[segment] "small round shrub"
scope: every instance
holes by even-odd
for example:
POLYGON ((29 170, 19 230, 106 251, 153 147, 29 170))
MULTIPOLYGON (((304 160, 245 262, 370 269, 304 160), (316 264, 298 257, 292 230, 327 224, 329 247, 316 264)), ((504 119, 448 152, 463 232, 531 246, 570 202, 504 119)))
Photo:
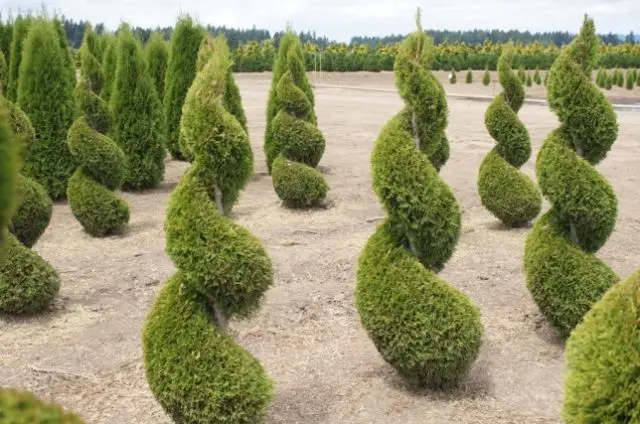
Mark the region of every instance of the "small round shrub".
POLYGON ((259 309, 265 292, 274 281, 271 261, 259 240, 227 217, 240 192, 252 177, 253 158, 248 136, 238 121, 227 109, 224 102, 227 77, 231 63, 223 52, 216 50, 209 61, 197 75, 186 96, 180 127, 183 143, 193 159, 191 167, 183 177, 170 199, 165 226, 168 254, 178 269, 159 294, 146 321, 143 333, 143 345, 146 377, 150 388, 158 402, 176 423, 195 424, 218 422, 233 424, 252 424, 264 421, 267 406, 273 395, 273 384, 260 363, 251 354, 236 343, 228 332, 228 319, 249 317, 259 309))
POLYGON ((500 82, 504 91, 497 96, 486 111, 485 124, 490 134, 498 143, 484 159, 479 169, 478 190, 483 205, 495 216, 508 226, 518 226, 531 221, 541 212, 542 197, 534 182, 518 169, 527 162, 531 154, 531 145, 528 131, 517 115, 524 101, 524 92, 521 81, 511 69, 516 55, 513 46, 506 45, 498 62, 500 82))
POLYGON ((479 352, 483 330, 479 310, 467 296, 437 276, 454 251, 460 234, 461 216, 459 207, 451 189, 439 176, 426 151, 437 151, 423 146, 435 142, 440 145, 447 123, 447 108, 443 87, 430 71, 432 48, 431 41, 421 27, 418 13, 418 31, 411 34, 400 45, 395 64, 396 85, 407 106, 385 125, 375 145, 372 157, 373 187, 389 216, 367 242, 359 260, 356 289, 356 306, 363 326, 382 357, 412 385, 439 388, 454 386, 466 375, 479 352))
POLYGON ((7 388, 2 388, 0 391, 0 421, 4 424, 84 424, 83 419, 76 414, 64 410, 61 406, 54 403, 44 402, 33 394, 22 390, 7 388))
POLYGON ((587 16, 580 33, 555 61, 549 73, 548 92, 547 97, 552 111, 558 115, 561 125, 545 141, 537 157, 536 171, 542 192, 552 205, 550 211, 537 221, 526 242, 525 255, 525 269, 528 287, 539 308, 564 337, 568 336, 592 306, 618 278, 610 268, 594 255, 605 243, 614 228, 617 214, 617 199, 611 186, 595 167, 607 154, 617 137, 618 129, 615 112, 606 97, 592 82, 591 73, 597 58, 598 41, 593 21, 587 16))
POLYGON ((640 273, 636 272, 627 279, 616 284, 597 302, 571 334, 567 342, 566 357, 568 368, 565 379, 565 395, 562 415, 566 424, 597 423, 640 423, 640 273))
POLYGON ((270 162, 272 176, 275 191, 287 207, 299 207, 320 205, 325 198, 328 190, 328 185, 320 172, 315 169, 325 151, 325 139, 318 127, 314 110, 314 97, 308 93, 312 91, 304 67, 302 46, 300 40, 292 31, 288 31, 282 39, 280 49, 287 49, 279 53, 277 67, 282 76, 275 83, 275 87, 272 92, 275 115, 269 125, 270 138, 266 147, 267 157, 276 160, 281 157, 277 167, 274 162, 270 162))
POLYGON ((67 192, 70 208, 87 233, 95 237, 107 236, 121 231, 129 221, 130 216, 128 204, 112 191, 120 188, 124 181, 126 166, 126 158, 123 151, 113 140, 102 134, 108 131, 110 119, 106 102, 97 95, 103 87, 92 82, 104 80, 101 67, 97 65, 98 59, 90 52, 86 34, 81 50, 82 72, 80 81, 76 88, 77 104, 83 115, 75 121, 69 130, 67 140, 70 150, 80 165, 69 181, 67 192), (88 63, 97 64, 89 68, 83 65, 88 63))

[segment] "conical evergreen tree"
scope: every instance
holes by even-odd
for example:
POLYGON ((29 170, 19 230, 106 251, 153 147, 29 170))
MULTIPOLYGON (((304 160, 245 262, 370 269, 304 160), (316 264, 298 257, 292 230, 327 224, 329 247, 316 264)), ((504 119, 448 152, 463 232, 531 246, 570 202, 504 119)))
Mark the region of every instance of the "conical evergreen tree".
POLYGON ((469 69, 466 75, 465 81, 467 84, 471 84, 473 81, 473 74, 471 69, 469 69))
POLYGON ((228 328, 228 319, 249 317, 258 310, 265 292, 273 283, 272 264, 261 242, 246 230, 229 219, 228 215, 252 175, 253 157, 247 134, 225 105, 224 96, 230 65, 229 57, 215 49, 213 58, 197 75, 186 97, 181 123, 185 146, 195 160, 171 196, 166 221, 167 253, 179 268, 159 294, 146 322, 143 334, 143 345, 146 376, 151 390, 160 404, 176 423, 199 424, 214 422, 234 424, 250 424, 262 422, 273 391, 272 382, 257 359, 235 342, 228 328))
MULTIPOLYGON (((12 41, 14 20, 10 15, 4 22, 0 22, 0 51, 4 53, 5 59, 8 65, 10 62, 10 54, 12 41)), ((5 94, 6 97, 6 91, 5 94)))
POLYGON ((600 67, 597 73, 596 79, 596 83, 598 87, 603 88, 607 87, 606 86, 606 80, 607 76, 606 72, 604 68, 600 67))
POLYGON ((14 103, 17 99, 19 78, 20 66, 22 59, 22 51, 24 47, 24 42, 27 37, 28 32, 33 19, 29 16, 25 16, 19 15, 14 22, 10 56, 7 98, 14 103))
POLYGON ((527 73, 526 80, 526 86, 528 87, 532 87, 533 83, 530 73, 527 73))
POLYGON ((320 205, 326 196, 328 186, 322 174, 315 169, 325 151, 325 139, 318 127, 314 107, 314 100, 312 88, 305 71, 303 49, 300 40, 293 31, 288 30, 281 40, 276 67, 281 77, 275 82, 270 100, 275 106, 268 106, 268 110, 276 113, 269 125, 271 136, 271 144, 266 145, 267 158, 273 158, 272 169, 272 178, 275 191, 286 206, 295 208, 320 205))
POLYGON ((437 174, 446 159, 446 145, 447 105, 443 87, 435 76, 429 71, 433 55, 431 41, 421 27, 418 13, 418 30, 407 37, 399 47, 395 63, 396 84, 406 106, 385 125, 375 145, 372 157, 373 185, 389 216, 369 239, 359 260, 357 275, 356 304, 361 323, 384 359, 412 384, 439 388, 455 385, 465 376, 478 354, 483 330, 479 310, 467 296, 437 276, 452 254, 459 238, 461 222, 460 209, 451 189, 437 174))
POLYGON ((517 75, 523 85, 524 84, 526 83, 526 78, 527 74, 524 66, 520 66, 518 70, 517 75))
POLYGON ((105 81, 101 96, 109 104, 113 88, 115 79, 117 63, 117 39, 113 36, 107 36, 103 39, 104 49, 104 54, 102 62, 102 70, 105 81))
POLYGON ((636 272, 627 279, 616 284, 597 302, 571 334, 566 347, 566 355, 568 370, 565 379, 565 396, 563 410, 564 422, 568 424, 597 423, 634 423, 640 421, 640 356, 640 273, 636 272))
POLYGON ((633 90, 633 89, 635 85, 635 78, 636 78, 634 74, 631 70, 628 70, 626 76, 626 89, 629 90, 633 90))
POLYGON ((4 55, 3 51, 0 51, 0 94, 6 96, 9 78, 8 71, 9 71, 7 62, 4 55))
POLYGON ((613 86, 613 76, 610 74, 608 74, 606 78, 605 84, 605 88, 608 90, 611 90, 613 86))
POLYGON ((164 95, 164 89, 166 72, 169 53, 168 45, 163 38, 162 34, 156 31, 152 33, 146 47, 145 51, 147 60, 156 91, 160 100, 163 101, 164 95))
POLYGON ((73 120, 75 112, 73 93, 75 77, 70 74, 68 66, 68 52, 63 49, 53 22, 40 18, 32 23, 23 47, 17 105, 27 114, 36 132, 36 138, 26 162, 24 170, 25 175, 32 178, 41 184, 53 200, 65 198, 68 180, 77 165, 66 144, 66 133, 73 120))
POLYGON ((592 306, 618 279, 615 273, 594 254, 604 245, 613 230, 617 214, 617 199, 611 186, 595 167, 607 154, 617 137, 618 129, 615 112, 604 94, 592 83, 591 76, 597 57, 599 42, 593 21, 587 15, 579 34, 559 56, 551 67, 547 96, 551 108, 559 117, 561 126, 546 139, 537 157, 536 172, 543 195, 550 201, 552 208, 537 221, 526 242, 525 255, 525 267, 528 288, 540 309, 563 336, 568 336, 592 306))
POLYGON ((169 59, 167 66, 164 99, 164 117, 166 128, 166 136, 167 148, 174 159, 185 160, 184 156, 180 150, 179 137, 179 128, 183 105, 187 92, 191 85, 196 73, 196 64, 198 52, 203 36, 203 30, 193 22, 189 16, 182 16, 178 20, 172 35, 169 59))
POLYGON ((525 93, 521 82, 512 68, 515 58, 515 49, 511 44, 504 47, 498 63, 500 82, 504 91, 497 96, 487 110, 485 117, 485 124, 490 134, 498 143, 484 159, 479 169, 478 189, 482 204, 495 216, 508 226, 517 226, 530 222, 541 212, 542 197, 534 182, 527 176, 519 171, 520 166, 527 162, 531 154, 531 145, 528 131, 517 115, 524 101, 525 93))
POLYGON ((456 70, 454 69, 452 69, 450 74, 450 78, 449 79, 451 84, 456 84, 457 82, 457 77, 456 70))
POLYGON ((639 87, 640 85, 640 70, 637 70, 636 73, 636 83, 639 87))
POLYGON ((619 87, 623 87, 624 85, 624 75, 622 71, 620 69, 616 69, 615 73, 616 79, 616 80, 615 84, 619 87))
POLYGON ((483 84, 484 86, 488 86, 491 82, 491 75, 487 66, 483 75, 483 84))
POLYGON ((162 135, 163 131, 161 105, 145 60, 140 42, 133 37, 130 27, 125 24, 121 26, 118 32, 117 59, 117 66, 113 89, 110 99, 110 111, 113 121, 110 134, 127 156, 127 168, 123 187, 128 190, 143 190, 157 187, 163 179, 165 151, 162 135))
POLYGON ((62 22, 58 17, 54 17, 53 22, 55 28, 60 49, 63 53, 62 57, 63 59, 64 68, 66 72, 65 78, 73 82, 73 88, 76 84, 76 63, 74 57, 73 51, 70 45, 62 22))
POLYGON ((533 79, 536 85, 540 85, 542 84, 542 80, 540 74, 539 66, 537 66, 535 71, 533 79))
POLYGON ((108 130, 110 119, 106 102, 98 96, 103 84, 104 78, 99 61, 92 53, 91 47, 95 34, 89 29, 85 34, 84 41, 80 51, 82 67, 81 79, 76 89, 77 104, 83 115, 76 120, 69 130, 67 139, 70 149, 80 164, 78 168, 70 179, 67 192, 70 207, 74 215, 90 235, 97 237, 105 236, 118 232, 129 222, 129 209, 125 201, 112 192, 122 185, 126 168, 126 159, 124 153, 119 146, 104 134, 108 130))

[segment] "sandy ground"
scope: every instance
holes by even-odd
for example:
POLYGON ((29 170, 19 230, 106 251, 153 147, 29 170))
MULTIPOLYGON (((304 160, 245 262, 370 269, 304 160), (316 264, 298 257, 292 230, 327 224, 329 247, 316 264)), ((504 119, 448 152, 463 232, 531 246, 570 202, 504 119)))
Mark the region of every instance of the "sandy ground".
MULTIPOLYGON (((273 259, 277 278, 259 315, 251 321, 232 324, 238 340, 258 357, 278 386, 269 414, 268 423, 407 423, 557 423, 562 399, 563 345, 538 312, 525 286, 521 259, 527 229, 505 230, 481 205, 476 189, 479 162, 494 144, 483 126, 486 103, 455 99, 449 100, 451 157, 440 175, 452 186, 463 210, 463 233, 456 252, 441 276, 468 294, 480 305, 486 330, 481 354, 463 387, 451 393, 411 393, 378 354, 359 323, 353 297, 357 258, 383 213, 371 187, 369 163, 371 149, 383 124, 403 105, 394 93, 321 88, 316 91, 318 120, 329 144, 321 164, 328 177, 332 206, 326 210, 292 211, 282 208, 265 171, 262 139, 269 74, 238 75, 237 80, 243 94, 255 156, 255 180, 247 187, 233 213, 236 220, 262 239, 273 259)), ((35 248, 60 272, 63 286, 51 312, 34 318, 0 318, 0 385, 24 388, 81 413, 89 423, 109 424, 120 423, 162 424, 170 422, 153 398, 144 377, 140 339, 142 324, 158 290, 175 268, 164 252, 163 218, 169 195, 187 165, 169 160, 164 184, 159 189, 139 194, 124 194, 133 212, 128 233, 107 239, 93 239, 84 233, 65 203, 56 204, 50 226, 35 248)), ((637 193, 640 158, 640 113, 619 112, 620 136, 608 157, 599 168, 612 183, 620 199, 617 228, 599 255, 624 277, 640 266, 640 252, 635 248, 640 237, 640 198, 637 193)), ((525 105, 520 114, 530 131, 535 151, 558 122, 545 106, 525 105)), ((394 89, 391 74, 326 75, 332 84, 357 85, 394 89)), ((450 92, 492 94, 478 82, 446 87, 450 92)), ((522 169, 533 177, 533 158, 522 169)))

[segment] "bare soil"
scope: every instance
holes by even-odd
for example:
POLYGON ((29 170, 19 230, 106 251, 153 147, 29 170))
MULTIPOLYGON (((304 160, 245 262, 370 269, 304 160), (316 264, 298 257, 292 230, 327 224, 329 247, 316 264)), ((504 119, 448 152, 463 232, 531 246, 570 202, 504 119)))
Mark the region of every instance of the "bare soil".
MULTIPOLYGON (((251 321, 232 323, 239 342, 258 357, 278 386, 268 417, 268 423, 385 423, 558 423, 562 399, 564 363, 562 343, 540 314, 526 289, 523 272, 523 250, 528 228, 506 230, 482 207, 476 189, 477 171, 482 158, 495 144, 484 128, 483 118, 487 103, 454 98, 449 99, 451 158, 440 174, 452 186, 463 210, 463 232, 456 252, 441 276, 472 297, 481 307, 485 329, 482 351, 467 381, 457 390, 447 393, 409 391, 379 355, 359 323, 353 297, 358 255, 384 213, 372 190, 369 159, 372 147, 383 124, 403 106, 398 96, 392 92, 317 87, 316 93, 319 124, 328 142, 321 166, 331 187, 329 208, 295 212, 282 207, 266 174, 262 147, 269 74, 237 75, 248 117, 255 158, 255 178, 243 193, 233 217, 262 240, 273 258, 277 278, 259 315, 251 321)), ((51 224, 35 249, 61 273, 62 289, 50 312, 36 317, 0 317, 0 385, 24 388, 82 414, 89 423, 105 424, 122 423, 159 424, 170 423, 148 389, 142 363, 141 334, 143 322, 159 288, 176 269, 164 252, 163 222, 168 198, 187 165, 167 160, 166 180, 160 188, 143 193, 124 194, 132 209, 130 228, 124 235, 98 240, 85 234, 65 203, 56 203, 51 224)), ((637 193, 640 158, 640 113, 619 111, 620 135, 610 154, 598 168, 611 182, 620 200, 616 230, 598 255, 624 277, 639 267, 640 251, 635 248, 640 237, 640 197, 637 193)), ((535 152, 558 121, 545 106, 525 105, 520 114, 531 134, 535 152)), ((392 74, 322 74, 315 83, 394 89, 392 74)), ((494 88, 481 86, 479 72, 473 85, 465 84, 462 72, 457 85, 444 84, 449 93, 491 95, 494 88)), ((617 88, 611 94, 640 97, 640 90, 630 94, 617 88)), ((534 156, 522 169, 533 177, 534 156)), ((529 95, 544 97, 543 88, 534 86, 529 95)))

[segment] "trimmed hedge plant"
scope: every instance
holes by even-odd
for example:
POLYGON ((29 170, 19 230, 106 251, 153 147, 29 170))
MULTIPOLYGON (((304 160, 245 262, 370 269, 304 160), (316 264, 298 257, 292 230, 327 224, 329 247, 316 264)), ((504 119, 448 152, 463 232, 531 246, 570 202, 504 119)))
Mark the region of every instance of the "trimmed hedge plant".
POLYGON ((617 198, 611 186, 594 167, 605 158, 617 137, 618 127, 615 112, 606 97, 591 80, 591 73, 595 64, 599 40, 592 20, 586 16, 579 34, 559 56, 549 72, 547 97, 552 111, 557 114, 561 124, 545 141, 537 157, 536 172, 543 195, 551 202, 552 208, 538 220, 527 238, 525 253, 525 269, 528 287, 538 307, 563 336, 567 337, 589 310, 618 279, 617 275, 594 254, 605 244, 614 227, 617 214, 617 198))
POLYGON ((0 421, 4 424, 84 424, 84 420, 78 415, 74 413, 66 411, 58 404, 43 401, 31 393, 26 391, 8 388, 2 388, 0 391, 0 421))
POLYGON ((122 230, 128 222, 130 216, 128 204, 112 191, 121 187, 125 176, 126 160, 124 153, 117 144, 104 134, 108 130, 110 119, 106 102, 98 96, 103 84, 104 78, 99 61, 92 53, 88 41, 91 37, 92 31, 87 31, 80 52, 82 66, 81 79, 76 89, 77 104, 83 115, 74 122, 69 131, 67 140, 70 150, 80 164, 70 180, 67 191, 67 195, 72 213, 90 235, 97 237, 107 236, 122 230))
POLYGON ((520 167, 529 160, 531 153, 530 137, 526 128, 517 115, 523 103, 525 94, 520 80, 512 68, 515 58, 515 50, 513 45, 506 45, 498 62, 499 79, 504 91, 497 95, 487 110, 485 116, 485 124, 489 133, 498 143, 483 160, 479 169, 478 190, 483 205, 495 216, 508 226, 517 226, 525 224, 532 220, 541 212, 542 197, 534 182, 526 175, 519 171, 520 167))
POLYGON ((203 30, 193 22, 192 18, 188 16, 180 16, 171 37, 170 51, 166 73, 164 100, 164 115, 167 147, 173 159, 186 160, 181 150, 179 141, 180 133, 180 123, 184 101, 188 91, 196 75, 196 65, 198 53, 203 37, 203 30))
POLYGON ((271 174, 275 191, 286 206, 294 207, 318 206, 325 198, 329 187, 321 173, 315 169, 325 152, 325 138, 317 126, 317 118, 314 111, 314 97, 312 88, 304 68, 302 44, 296 34, 289 29, 282 38, 274 67, 274 75, 267 110, 267 125, 265 139, 265 151, 267 159, 267 165, 271 174))
POLYGON ((66 134, 74 119, 75 109, 73 94, 75 83, 75 77, 69 70, 69 50, 64 48, 54 22, 39 18, 30 23, 30 29, 24 43, 20 67, 17 104, 28 116, 36 132, 36 138, 32 146, 24 168, 24 174, 42 185, 53 200, 65 198, 68 180, 75 169, 76 163, 66 144, 66 134))
POLYGON ((583 321, 575 328, 567 342, 566 355, 568 370, 565 379, 565 396, 563 410, 564 422, 568 424, 597 423, 640 423, 640 272, 636 272, 627 279, 616 284, 602 297, 585 316, 583 321))
POLYGON ((224 102, 226 83, 230 65, 228 57, 215 50, 214 56, 197 75, 186 97, 181 124, 184 145, 193 158, 192 166, 183 177, 170 199, 165 227, 168 253, 178 269, 159 294, 146 321, 143 336, 144 359, 147 381, 158 402, 177 424, 202 424, 216 422, 234 424, 254 424, 262 421, 272 394, 272 382, 258 361, 246 350, 237 344, 228 330, 228 320, 232 318, 246 318, 259 309, 264 293, 272 285, 273 273, 271 261, 259 240, 227 217, 238 198, 239 193, 252 177, 253 158, 248 136, 238 121, 226 108, 224 102))
POLYGON ((429 69, 433 55, 431 40, 422 29, 418 12, 417 20, 418 30, 407 37, 400 46, 395 64, 396 84, 406 107, 385 125, 375 145, 372 157, 373 187, 389 215, 367 242, 359 260, 356 289, 356 304, 362 324, 383 358, 411 385, 438 388, 454 386, 467 374, 479 351, 483 329, 479 310, 469 298, 437 275, 454 252, 460 234, 461 211, 451 189, 438 175, 438 170, 446 161, 448 149, 445 134, 448 110, 443 87, 429 69))
POLYGON ((154 188, 160 184, 164 176, 165 166, 164 161, 166 154, 163 140, 162 107, 153 84, 146 60, 144 58, 141 44, 133 35, 129 26, 123 23, 118 32, 117 51, 117 67, 109 107, 112 123, 109 135, 123 150, 127 159, 127 166, 123 187, 127 190, 136 191, 154 188))

